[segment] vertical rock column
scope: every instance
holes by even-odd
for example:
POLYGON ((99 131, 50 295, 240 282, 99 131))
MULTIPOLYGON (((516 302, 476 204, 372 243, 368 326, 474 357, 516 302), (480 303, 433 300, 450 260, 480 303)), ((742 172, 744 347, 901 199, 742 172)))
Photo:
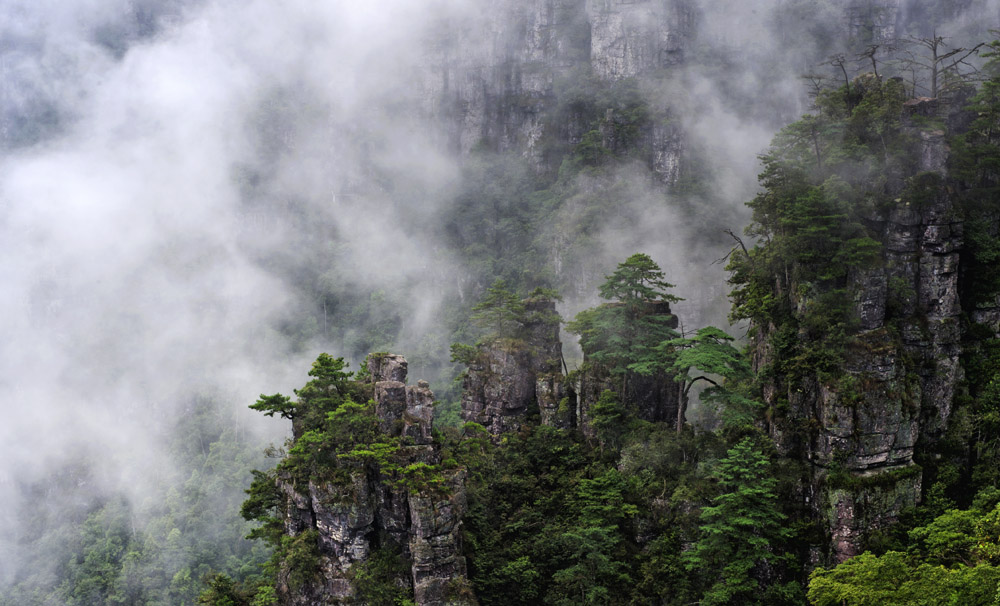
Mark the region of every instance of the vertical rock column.
POLYGON ((544 298, 524 300, 527 319, 521 332, 522 339, 499 339, 479 345, 475 359, 470 364, 463 382, 462 415, 464 420, 480 423, 493 435, 516 431, 524 422, 532 408, 537 405, 543 424, 561 427, 573 426, 573 407, 562 402, 569 394, 561 371, 561 343, 559 339, 559 318, 554 301, 544 298))
MULTIPOLYGON (((464 471, 443 471, 447 486, 418 488, 392 487, 391 482, 398 479, 381 476, 373 480, 376 503, 376 525, 383 536, 399 546, 410 561, 414 599, 418 606, 474 606, 476 602, 466 575, 466 562, 462 555, 461 520, 466 508, 465 504, 464 471)), ((419 463, 440 465, 440 454, 433 445, 433 421, 434 399, 428 383, 421 380, 415 385, 406 386, 407 362, 402 356, 391 354, 377 354, 369 357, 368 365, 375 387, 376 408, 382 430, 390 435, 402 437, 399 463, 403 466, 419 463)))
POLYGON ((447 476, 447 491, 430 490, 410 493, 409 506, 412 523, 410 529, 409 548, 412 560, 412 573, 415 603, 419 606, 474 606, 476 601, 467 577, 465 558, 462 554, 461 519, 466 509, 466 500, 464 487, 465 471, 456 471, 447 476))
MULTIPOLYGON (((911 127, 918 145, 919 174, 902 186, 891 209, 874 211, 867 221, 880 228, 884 262, 872 268, 855 271, 849 278, 860 329, 844 352, 843 372, 833 378, 806 377, 787 387, 788 422, 771 427, 777 444, 787 453, 797 452, 812 464, 811 504, 830 532, 833 559, 839 562, 859 553, 867 534, 895 523, 902 510, 919 502, 922 477, 913 455, 921 444, 932 444, 942 436, 948 422, 957 386, 961 380, 958 269, 963 229, 944 176, 947 150, 942 132, 911 127)), ((754 363, 759 367, 766 365, 773 352, 761 348, 754 363)), ((774 404, 781 395, 765 388, 765 398, 774 404)), ((810 301, 805 296, 795 303, 804 310, 810 301)))

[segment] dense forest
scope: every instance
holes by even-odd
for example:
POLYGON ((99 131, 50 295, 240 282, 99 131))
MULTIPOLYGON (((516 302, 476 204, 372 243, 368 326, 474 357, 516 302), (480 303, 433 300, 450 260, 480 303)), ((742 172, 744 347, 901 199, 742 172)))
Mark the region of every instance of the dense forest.
POLYGON ((388 605, 996 604, 1000 598, 1000 45, 1000 5, 994 0, 764 0, 733 5, 711 0, 561 0, 391 2, 377 11, 334 1, 328 8, 192 0, 109 2, 55 19, 49 7, 15 2, 4 26, 0 230, 9 243, 0 268, 9 285, 0 300, 7 330, 0 384, 10 422, 0 431, 0 606, 165 605, 253 606, 388 605))

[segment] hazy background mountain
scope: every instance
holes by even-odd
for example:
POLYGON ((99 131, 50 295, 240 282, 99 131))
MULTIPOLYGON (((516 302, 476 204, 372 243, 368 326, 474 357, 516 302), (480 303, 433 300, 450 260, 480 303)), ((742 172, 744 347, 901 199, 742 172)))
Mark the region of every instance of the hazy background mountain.
POLYGON ((268 464, 252 453, 283 438, 286 426, 245 411, 260 392, 291 391, 318 352, 329 351, 358 363, 366 352, 391 349, 408 354, 414 378, 431 377, 439 394, 449 394, 448 343, 473 337, 465 323, 468 308, 497 276, 524 292, 541 285, 562 290, 564 318, 595 302, 596 286, 617 263, 636 250, 651 254, 687 301, 677 307, 685 328, 724 323, 728 305, 721 258, 748 217, 742 205, 756 191, 757 158, 777 129, 809 108, 808 74, 840 77, 828 58, 842 52, 851 75, 869 66, 857 53, 877 44, 876 59, 891 71, 891 43, 909 36, 946 35, 955 47, 985 40, 1000 14, 996 0, 910 1, 801 0, 616 2, 563 0, 331 2, 89 0, 81 3, 13 0, 0 8, 0 242, 0 309, 4 338, 0 347, 0 503, 0 583, 51 590, 79 560, 80 524, 116 503, 124 529, 152 540, 142 565, 174 583, 185 562, 199 557, 190 542, 170 553, 170 533, 206 535, 213 520, 233 525, 216 540, 235 541, 242 533, 234 513, 246 467, 268 464), (214 498, 183 493, 208 476, 222 479, 214 498), (202 527, 189 522, 209 509, 202 527))

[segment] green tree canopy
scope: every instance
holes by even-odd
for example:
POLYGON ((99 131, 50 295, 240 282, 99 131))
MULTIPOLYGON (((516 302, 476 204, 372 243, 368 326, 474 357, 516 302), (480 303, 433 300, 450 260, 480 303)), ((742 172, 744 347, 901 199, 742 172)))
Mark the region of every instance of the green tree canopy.
POLYGON ((520 298, 510 289, 505 281, 498 278, 486 291, 483 297, 472 309, 471 320, 485 332, 484 339, 509 338, 517 338, 526 319, 525 308, 520 298))
POLYGON ((691 550, 685 553, 686 565, 700 577, 705 587, 701 605, 768 604, 765 596, 783 593, 787 588, 771 583, 775 575, 768 573, 788 558, 780 551, 791 532, 785 523, 786 517, 780 510, 776 489, 777 480, 772 473, 769 460, 750 438, 745 438, 728 451, 727 456, 720 460, 712 475, 717 480, 721 493, 713 499, 713 505, 703 508, 701 515, 700 537, 691 550))
POLYGON ((648 255, 636 253, 619 265, 600 287, 600 295, 611 302, 580 312, 568 326, 569 331, 580 335, 580 344, 589 360, 604 366, 614 375, 622 377, 630 370, 643 374, 651 374, 662 358, 656 347, 664 341, 680 336, 673 327, 677 319, 669 312, 669 303, 682 300, 666 291, 673 286, 666 281, 660 268, 648 255))
POLYGON ((666 282, 663 271, 648 255, 641 253, 636 253, 618 265, 617 269, 610 275, 606 277, 606 281, 599 287, 599 294, 604 299, 621 302, 627 306, 640 305, 646 302, 657 301, 677 302, 682 299, 666 292, 675 285, 666 282))

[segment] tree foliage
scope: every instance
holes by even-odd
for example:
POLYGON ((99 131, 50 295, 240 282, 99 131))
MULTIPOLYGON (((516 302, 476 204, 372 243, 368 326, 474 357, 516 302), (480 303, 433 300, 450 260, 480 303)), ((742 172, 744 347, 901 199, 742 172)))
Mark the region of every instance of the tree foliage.
POLYGON ((750 438, 745 438, 728 451, 727 456, 720 460, 712 475, 718 482, 720 494, 713 499, 713 505, 703 508, 701 514, 700 537, 691 550, 685 553, 687 568, 696 571, 706 587, 701 603, 708 605, 762 604, 781 603, 794 597, 794 586, 783 586, 772 582, 790 558, 782 550, 790 535, 785 516, 781 511, 776 490, 777 482, 767 458, 750 438))
POLYGON ((527 319, 524 305, 520 298, 508 288, 507 284, 503 279, 498 279, 488 288, 480 301, 472 307, 472 314, 470 318, 484 333, 484 339, 513 339, 520 337, 520 330, 527 319))
POLYGON ((606 368, 623 383, 628 371, 650 374, 657 366, 662 357, 657 347, 662 343, 679 335, 673 327, 677 319, 669 312, 669 303, 681 300, 666 291, 674 285, 667 282, 661 269, 648 255, 637 253, 622 262, 600 287, 600 296, 610 302, 581 312, 567 325, 568 330, 580 336, 580 344, 589 360, 606 368))

